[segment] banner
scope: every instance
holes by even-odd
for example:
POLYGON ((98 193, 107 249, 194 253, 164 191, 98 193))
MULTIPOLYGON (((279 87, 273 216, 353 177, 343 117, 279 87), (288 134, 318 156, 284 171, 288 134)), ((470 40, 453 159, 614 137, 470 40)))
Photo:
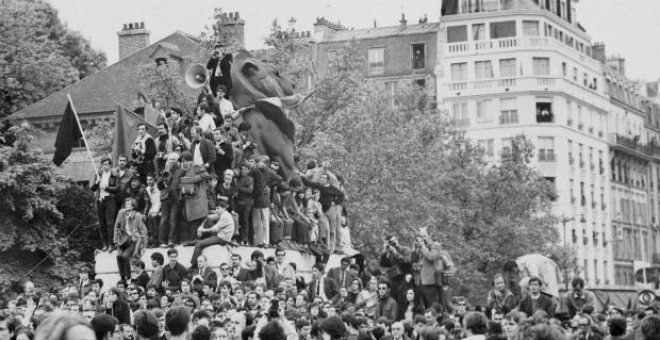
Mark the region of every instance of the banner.
POLYGON ((147 127, 147 133, 154 138, 157 138, 158 134, 156 127, 149 123, 144 119, 135 113, 125 109, 118 104, 115 114, 115 129, 113 149, 113 161, 115 165, 120 155, 124 155, 130 158, 132 146, 138 136, 137 125, 141 123, 145 123, 147 127))
POLYGON ((59 128, 55 143, 55 152, 53 156, 53 163, 59 167, 70 154, 73 147, 76 147, 83 136, 83 134, 79 127, 76 115, 73 110, 73 106, 70 100, 68 102, 61 122, 59 128))

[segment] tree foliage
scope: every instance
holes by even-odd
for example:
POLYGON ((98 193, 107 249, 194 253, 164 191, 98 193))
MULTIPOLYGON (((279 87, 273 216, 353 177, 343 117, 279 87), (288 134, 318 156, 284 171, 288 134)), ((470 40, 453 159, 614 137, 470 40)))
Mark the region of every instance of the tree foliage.
POLYGON ((527 253, 538 252, 557 241, 556 220, 551 213, 551 202, 555 195, 553 186, 528 165, 534 151, 531 143, 523 136, 515 137, 512 154, 497 165, 484 162, 483 153, 448 116, 430 112, 420 103, 425 91, 402 80, 393 95, 383 84, 364 77, 359 70, 359 63, 350 55, 337 55, 337 68, 328 73, 327 78, 318 79, 315 96, 298 115, 312 134, 300 146, 301 155, 314 157, 331 156, 334 160, 334 171, 346 178, 354 242, 367 244, 362 251, 374 257, 382 240, 374 240, 373 235, 397 234, 404 244, 411 244, 415 229, 427 225, 434 239, 441 242, 452 255, 459 268, 455 293, 480 299, 489 287, 489 279, 507 261, 527 253))
POLYGON ((194 96, 185 93, 183 86, 186 86, 181 76, 182 72, 180 63, 170 60, 166 63, 151 63, 141 66, 139 78, 142 91, 149 105, 158 102, 164 107, 176 107, 180 108, 186 112, 192 112, 194 108, 189 105, 196 102, 194 96))
POLYGON ((4 117, 37 101, 95 72, 105 66, 106 60, 105 54, 91 48, 88 40, 79 33, 68 28, 61 22, 56 11, 48 2, 41 0, 32 1, 24 0, 0 0, 0 99, 0 117, 4 117))
POLYGON ((218 44, 223 45, 220 49, 222 53, 224 53, 238 49, 244 48, 243 44, 240 39, 238 33, 238 27, 234 25, 226 25, 228 21, 227 17, 229 13, 224 11, 221 7, 215 7, 213 16, 209 19, 210 23, 205 26, 205 31, 200 34, 200 38, 202 41, 202 45, 206 50, 211 51, 218 44))
POLYGON ((0 293, 4 293, 13 283, 29 279, 50 287, 67 281, 76 275, 75 268, 81 260, 90 260, 90 242, 95 242, 94 233, 96 220, 94 216, 93 200, 90 192, 72 186, 68 179, 59 176, 51 163, 43 158, 40 151, 31 146, 31 129, 26 125, 16 130, 17 139, 13 146, 0 146, 0 228, 0 255, 4 260, 0 262, 0 293))

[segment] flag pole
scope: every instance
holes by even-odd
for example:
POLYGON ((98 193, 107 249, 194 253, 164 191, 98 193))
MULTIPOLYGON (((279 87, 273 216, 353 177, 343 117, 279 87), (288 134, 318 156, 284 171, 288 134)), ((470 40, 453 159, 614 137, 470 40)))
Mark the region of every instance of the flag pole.
POLYGON ((75 118, 79 128, 86 148, 93 165, 95 174, 98 174, 98 170, 93 156, 89 147, 89 145, 86 139, 85 134, 80 121, 76 110, 73 103, 71 96, 67 92, 67 97, 72 109, 75 118))

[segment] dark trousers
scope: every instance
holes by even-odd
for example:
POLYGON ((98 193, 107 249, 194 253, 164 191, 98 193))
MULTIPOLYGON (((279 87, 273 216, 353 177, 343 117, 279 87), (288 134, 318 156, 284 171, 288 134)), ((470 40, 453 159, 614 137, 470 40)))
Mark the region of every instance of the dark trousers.
POLYGON ((271 244, 276 244, 282 240, 283 228, 284 227, 283 223, 283 219, 277 214, 275 210, 271 209, 270 220, 270 226, 269 240, 271 244))
POLYGON ((178 235, 177 230, 179 222, 179 215, 182 204, 178 199, 167 199, 162 201, 161 202, 161 211, 160 226, 158 234, 158 239, 160 244, 176 243, 178 242, 177 237, 178 235))
POLYGON ((111 197, 107 197, 102 200, 97 202, 97 213, 99 221, 101 240, 104 247, 107 246, 112 245, 113 241, 114 233, 114 229, 115 219, 117 214, 115 198, 111 197))
POLYGON ((251 221, 252 199, 244 199, 238 198, 236 204, 236 212, 239 217, 239 240, 244 241, 253 240, 253 230, 251 221))
POLYGON ((442 286, 436 285, 423 285, 419 288, 423 296, 425 305, 431 307, 434 303, 438 303, 443 304, 446 312, 448 307, 444 305, 443 300, 443 291, 442 286))
POLYGON ((219 245, 224 245, 229 243, 216 235, 215 235, 197 241, 195 245, 191 260, 192 267, 197 267, 197 259, 201 253, 204 248, 214 245, 218 244, 219 245))
POLYGON ((147 221, 147 225, 149 236, 149 245, 154 246, 158 245, 159 238, 160 222, 160 216, 149 216, 147 221))
POLYGON ((131 276, 131 259, 135 250, 136 242, 130 241, 125 244, 118 247, 117 254, 117 261, 119 272, 121 279, 125 280, 129 280, 131 276))

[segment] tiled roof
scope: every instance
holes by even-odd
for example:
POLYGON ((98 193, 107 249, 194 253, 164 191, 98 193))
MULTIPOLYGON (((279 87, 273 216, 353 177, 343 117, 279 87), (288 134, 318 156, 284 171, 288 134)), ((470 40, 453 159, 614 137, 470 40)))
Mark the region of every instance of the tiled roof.
POLYGON ((422 24, 418 24, 402 26, 379 27, 367 29, 347 30, 342 30, 336 31, 328 35, 328 37, 323 39, 323 42, 333 42, 346 41, 354 39, 358 40, 367 39, 379 38, 391 36, 396 36, 418 34, 437 32, 439 27, 439 23, 426 23, 422 24))
POLYGON ((125 107, 132 107, 140 87, 138 76, 143 65, 153 62, 150 57, 158 46, 166 46, 172 49, 176 49, 177 55, 182 58, 194 60, 202 52, 198 43, 190 36, 181 32, 176 32, 103 69, 13 114, 11 119, 29 119, 47 117, 61 116, 66 106, 66 94, 70 94, 77 112, 82 115, 88 113, 113 112, 119 104, 125 107))

